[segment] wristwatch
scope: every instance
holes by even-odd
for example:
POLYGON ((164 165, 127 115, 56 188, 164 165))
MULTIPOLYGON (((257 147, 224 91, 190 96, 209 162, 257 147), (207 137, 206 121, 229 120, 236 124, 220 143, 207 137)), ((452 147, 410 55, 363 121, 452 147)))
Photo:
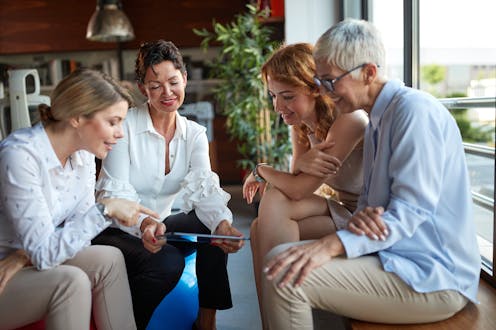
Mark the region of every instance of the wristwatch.
POLYGON ((258 163, 253 170, 252 173, 254 177, 257 182, 262 182, 260 183, 266 182, 266 181, 263 177, 259 175, 258 171, 258 167, 264 165, 269 165, 266 163, 258 163))
POLYGON ((112 219, 109 215, 107 207, 104 204, 100 203, 96 203, 96 206, 97 208, 107 221, 112 221, 112 219))

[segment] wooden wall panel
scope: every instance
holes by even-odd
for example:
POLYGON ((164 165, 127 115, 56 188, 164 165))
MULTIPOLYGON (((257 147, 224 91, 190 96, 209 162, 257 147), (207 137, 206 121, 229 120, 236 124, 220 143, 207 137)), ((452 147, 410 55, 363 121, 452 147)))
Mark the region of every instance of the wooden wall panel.
MULTIPOLYGON (((96 7, 96 1, 86 0, 0 0, 0 55, 11 54, 95 50, 107 50, 116 48, 115 43, 108 43, 92 42, 85 39, 87 24, 96 7)), ((232 19, 234 15, 245 10, 245 6, 250 0, 122 0, 124 10, 130 19, 135 31, 136 40, 122 44, 124 49, 135 49, 142 41, 153 40, 161 38, 173 41, 180 47, 197 47, 201 39, 192 33, 192 28, 210 27, 213 19, 223 23, 232 19)))

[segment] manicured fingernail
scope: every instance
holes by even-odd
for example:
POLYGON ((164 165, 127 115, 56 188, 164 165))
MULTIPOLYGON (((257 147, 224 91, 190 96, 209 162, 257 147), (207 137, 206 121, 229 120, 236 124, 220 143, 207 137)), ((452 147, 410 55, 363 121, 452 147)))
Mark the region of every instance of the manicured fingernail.
POLYGON ((386 228, 383 232, 385 236, 388 236, 389 234, 388 230, 386 228))
POLYGON ((386 239, 386 237, 384 235, 380 235, 380 237, 381 241, 385 241, 386 239))
POLYGON ((270 268, 266 267, 264 269, 263 267, 263 272, 266 273, 270 270, 268 269, 270 268))
POLYGON ((377 235, 373 234, 372 236, 374 240, 379 240, 379 237, 377 235))

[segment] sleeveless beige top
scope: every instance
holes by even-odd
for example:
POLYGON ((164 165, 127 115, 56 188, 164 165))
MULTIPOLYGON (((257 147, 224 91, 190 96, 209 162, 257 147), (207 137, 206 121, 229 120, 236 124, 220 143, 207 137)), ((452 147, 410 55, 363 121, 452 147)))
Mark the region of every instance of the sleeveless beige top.
MULTIPOLYGON (((337 228, 341 229, 345 227, 348 220, 357 207, 357 203, 363 183, 363 148, 362 144, 359 144, 344 161, 336 175, 331 176, 325 183, 331 187, 336 192, 336 196, 329 200, 328 201, 329 209, 334 222, 337 228)), ((313 146, 321 142, 315 138, 314 134, 309 134, 308 138, 312 147, 313 146)))

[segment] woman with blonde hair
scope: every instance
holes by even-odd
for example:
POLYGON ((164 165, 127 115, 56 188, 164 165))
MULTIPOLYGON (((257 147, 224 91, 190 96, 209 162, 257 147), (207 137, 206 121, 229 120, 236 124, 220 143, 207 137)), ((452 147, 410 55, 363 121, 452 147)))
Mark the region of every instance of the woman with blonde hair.
POLYGON ((51 106, 39 105, 41 122, 32 127, 15 131, 0 143, 0 169, 3 174, 0 185, 0 328, 15 328, 44 319, 47 329, 89 329, 91 313, 98 329, 136 329, 123 255, 117 248, 106 246, 90 246, 91 239, 112 223, 112 219, 126 226, 135 225, 141 213, 156 217, 156 213, 134 202, 121 199, 104 199, 95 205, 95 157, 104 158, 123 134, 121 126, 131 101, 127 92, 110 77, 100 72, 84 69, 73 72, 59 83, 51 95, 51 106))
POLYGON ((282 46, 268 60, 262 68, 262 76, 267 86, 275 109, 282 117, 285 123, 291 126, 291 134, 293 150, 291 166, 291 172, 284 172, 275 169, 268 164, 258 164, 246 180, 243 187, 243 195, 250 203, 258 189, 263 194, 260 205, 258 217, 253 223, 251 229, 251 243, 255 276, 259 301, 261 301, 261 289, 260 285, 263 259, 267 252, 278 244, 308 239, 316 239, 346 226, 346 221, 355 209, 362 182, 362 139, 368 119, 364 112, 360 110, 340 112, 328 96, 319 92, 319 88, 314 80, 315 64, 312 55, 312 46, 305 43, 282 46), (313 193, 324 184, 333 189, 332 197, 325 197, 313 193), (267 183, 271 188, 263 193, 267 183))

